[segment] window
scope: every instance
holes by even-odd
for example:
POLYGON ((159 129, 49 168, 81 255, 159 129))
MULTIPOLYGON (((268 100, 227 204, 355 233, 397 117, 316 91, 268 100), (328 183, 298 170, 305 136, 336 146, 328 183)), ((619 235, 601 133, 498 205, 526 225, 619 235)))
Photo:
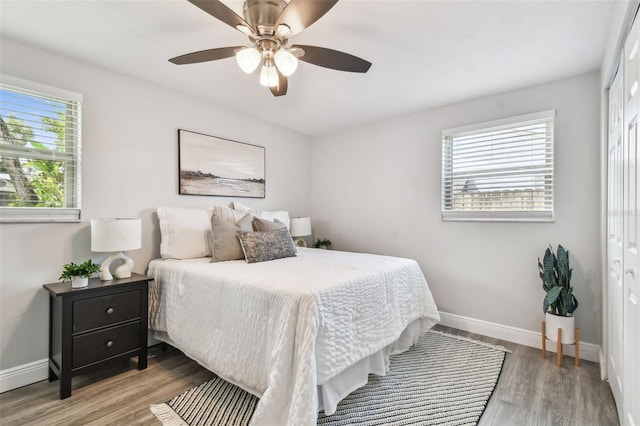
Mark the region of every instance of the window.
POLYGON ((554 198, 553 193, 553 172, 554 110, 550 110, 501 120, 451 129, 443 131, 442 148, 442 220, 517 221, 553 221, 554 198))
POLYGON ((0 222, 29 222, 80 221, 80 111, 82 95, 2 75, 0 86, 0 222))

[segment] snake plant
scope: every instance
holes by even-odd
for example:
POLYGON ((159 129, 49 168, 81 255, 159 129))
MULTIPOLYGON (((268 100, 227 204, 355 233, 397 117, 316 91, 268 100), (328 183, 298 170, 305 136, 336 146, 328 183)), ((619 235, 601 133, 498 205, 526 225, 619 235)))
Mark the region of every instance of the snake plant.
POLYGON ((563 316, 571 316, 578 306, 578 302, 576 298, 573 294, 573 287, 570 285, 572 270, 569 265, 569 252, 564 249, 561 245, 558 245, 557 252, 557 256, 550 245, 546 250, 542 262, 538 259, 538 266, 540 278, 542 279, 543 287, 546 293, 543 304, 543 312, 563 316))

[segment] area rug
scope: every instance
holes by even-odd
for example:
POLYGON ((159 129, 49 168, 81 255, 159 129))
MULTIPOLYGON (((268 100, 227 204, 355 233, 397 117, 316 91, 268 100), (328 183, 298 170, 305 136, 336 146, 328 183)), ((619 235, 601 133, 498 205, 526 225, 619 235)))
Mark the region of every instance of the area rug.
MULTIPOLYGON (((391 357, 390 369, 386 376, 370 375, 368 384, 353 392, 339 403, 336 413, 330 416, 319 413, 318 425, 327 426, 360 425, 476 425, 498 381, 507 350, 502 347, 432 330, 424 334, 416 345, 406 352, 391 357)), ((151 410, 165 426, 204 426, 223 425, 244 426, 249 424, 254 409, 258 402, 258 398, 221 379, 216 377, 162 404, 151 405, 151 410)))

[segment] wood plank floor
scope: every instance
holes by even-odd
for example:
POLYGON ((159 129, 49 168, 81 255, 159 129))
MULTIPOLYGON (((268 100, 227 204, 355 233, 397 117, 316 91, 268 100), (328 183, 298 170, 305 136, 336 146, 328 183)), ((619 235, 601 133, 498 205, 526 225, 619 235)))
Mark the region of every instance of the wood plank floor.
MULTIPOLYGON (((15 425, 160 425, 148 409, 150 404, 163 402, 200 383, 212 378, 213 374, 174 349, 164 352, 158 347, 150 348, 149 365, 146 370, 138 371, 134 360, 73 378, 73 393, 69 399, 58 400, 59 382, 41 382, 0 394, 0 424, 4 426, 15 425)), ((544 425, 604 426, 619 424, 612 395, 608 384, 600 380, 598 364, 582 361, 579 368, 573 367, 573 358, 565 356, 561 368, 556 368, 554 356, 550 353, 545 360, 536 349, 436 325, 438 330, 470 337, 490 343, 502 345, 513 352, 507 356, 499 382, 480 421, 479 426, 544 425)))

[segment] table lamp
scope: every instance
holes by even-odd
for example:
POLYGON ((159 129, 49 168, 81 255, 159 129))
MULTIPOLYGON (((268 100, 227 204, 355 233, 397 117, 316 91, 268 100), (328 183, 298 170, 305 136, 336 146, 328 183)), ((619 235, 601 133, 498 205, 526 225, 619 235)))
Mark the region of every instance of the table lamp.
POLYGON ((117 260, 122 260, 123 264, 115 268, 114 275, 118 278, 130 278, 134 264, 133 260, 124 254, 123 251, 133 250, 141 248, 141 219, 137 218, 115 218, 113 219, 91 219, 91 250, 94 252, 112 252, 101 265, 100 276, 101 280, 112 280, 113 278, 109 270, 111 263, 117 260))
POLYGON ((303 217, 301 218, 292 218, 290 221, 290 232, 292 236, 296 245, 303 247, 307 247, 306 241, 300 237, 312 235, 310 217, 303 217))

